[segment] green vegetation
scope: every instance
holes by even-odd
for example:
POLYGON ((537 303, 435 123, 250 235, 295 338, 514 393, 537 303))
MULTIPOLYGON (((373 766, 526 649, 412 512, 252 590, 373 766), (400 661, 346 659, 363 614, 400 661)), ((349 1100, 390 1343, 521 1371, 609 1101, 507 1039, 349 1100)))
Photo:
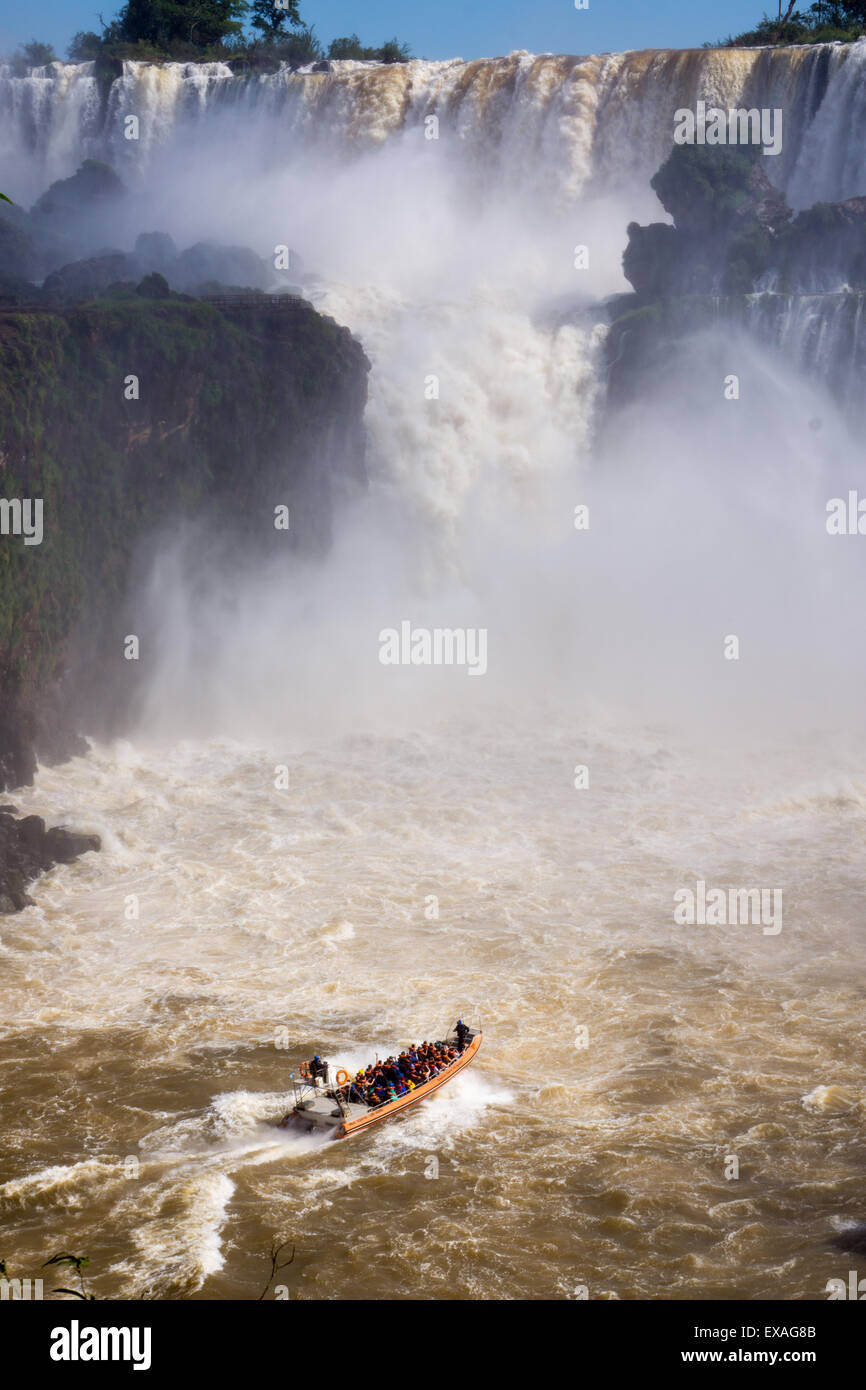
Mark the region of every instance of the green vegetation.
POLYGON ((83 1301, 95 1301, 95 1295, 88 1291, 84 1276, 84 1271, 91 1262, 88 1256, 76 1256, 63 1252, 52 1257, 43 1264, 43 1268, 51 1266, 69 1266, 75 1269, 80 1285, 80 1290, 75 1290, 64 1287, 60 1287, 50 1290, 56 1294, 65 1294, 79 1299, 83 1301))
POLYGON ((863 346, 857 331, 866 295, 866 197, 817 204, 796 214, 770 180, 755 146, 676 146, 650 182, 673 223, 629 224, 623 268, 635 294, 618 296, 610 305, 610 330, 607 341, 609 408, 636 401, 643 391, 660 389, 689 336, 723 324, 753 331, 759 322, 769 341, 777 341, 791 306, 800 295, 821 296, 812 321, 823 334, 823 323, 833 324, 833 361, 826 371, 827 384, 849 408, 853 402, 852 383, 863 379, 863 346))
POLYGON ((778 13, 775 19, 765 15, 753 30, 722 40, 715 44, 706 43, 705 47, 743 47, 854 41, 866 35, 866 0, 817 0, 804 13, 795 8, 796 0, 789 0, 784 11, 780 0, 778 13))
POLYGON ((0 497, 43 499, 44 541, 33 547, 12 536, 0 539, 0 689, 19 714, 22 737, 33 737, 32 713, 63 666, 69 632, 85 618, 96 656, 115 653, 123 632, 123 600, 132 556, 139 545, 169 521, 209 515, 222 519, 233 547, 248 528, 254 528, 259 546, 281 541, 267 519, 275 501, 291 503, 293 542, 315 552, 329 540, 331 490, 339 474, 363 476, 361 418, 366 397, 366 358, 350 333, 300 300, 279 311, 246 307, 224 312, 204 302, 167 296, 160 276, 148 276, 136 294, 76 305, 65 312, 0 313, 0 497), (140 380, 140 399, 127 399, 123 385, 130 371, 140 380))
MULTIPOLYGON (((59 1294, 73 1297, 83 1301, 96 1301, 96 1295, 90 1291, 87 1285, 84 1272, 90 1264, 90 1258, 86 1256, 75 1256, 64 1251, 45 1261, 41 1267, 43 1270, 51 1267, 68 1266, 74 1268, 80 1286, 77 1290, 64 1287, 54 1288, 48 1291, 49 1296, 59 1294)), ((296 1255, 296 1246, 292 1244, 289 1259, 281 1259, 289 1247, 289 1241, 276 1236, 272 1240, 269 1254, 270 1272, 262 1290, 258 1295, 256 1301, 264 1301, 270 1292, 277 1275, 294 1263, 296 1255)), ((7 1268, 6 1261, 0 1257, 0 1277, 12 1279, 14 1277, 7 1268)), ((32 1281, 35 1276, 23 1276, 32 1281)))
POLYGON ((115 19, 104 28, 104 40, 109 49, 115 45, 144 44, 170 55, 175 48, 205 50, 241 35, 245 18, 249 10, 248 0, 128 0, 115 19))
MULTIPOLYGON (((103 32, 78 31, 69 45, 66 56, 74 62, 134 59, 142 61, 225 61, 256 68, 276 67, 279 63, 301 66, 326 60, 352 59, 390 63, 406 62, 411 57, 410 48, 395 37, 377 46, 363 45, 357 34, 336 38, 326 48, 301 17, 298 0, 185 0, 128 0, 108 24, 100 18, 103 32)), ((34 40, 20 49, 11 60, 16 73, 24 74, 30 66, 41 66, 56 59, 50 46, 34 40)))
POLYGON ((854 198, 835 204, 821 203, 796 215, 767 175, 765 164, 753 146, 676 146, 650 182, 674 224, 628 225, 628 242, 623 261, 624 271, 642 300, 662 299, 688 294, 747 294, 759 292, 770 280, 779 292, 825 293, 844 285, 866 291, 866 198, 854 198))
POLYGON ((251 22, 252 27, 260 31, 265 38, 274 40, 283 36, 286 24, 302 28, 302 23, 298 9, 298 0, 283 0, 283 5, 279 8, 270 0, 253 0, 250 8, 252 17, 251 22))
POLYGON ((24 76, 30 68, 46 66, 58 58, 50 44, 43 43, 34 39, 17 50, 10 60, 14 76, 24 76))
POLYGON ((357 33, 347 37, 333 40, 328 49, 328 58, 332 60, 370 60, 391 63, 407 61, 411 55, 406 44, 401 44, 396 37, 377 48, 366 47, 360 43, 357 33))
MULTIPOLYGON (((50 1289, 49 1294, 62 1294, 74 1297, 84 1301, 95 1301, 96 1296, 88 1290, 83 1271, 91 1264, 88 1256, 75 1256, 64 1251, 44 1261, 42 1269, 53 1267, 68 1266, 74 1268, 80 1284, 80 1290, 75 1290, 64 1287, 50 1289)), ((0 1259, 0 1277, 11 1278, 4 1259, 0 1259)), ((32 1281, 35 1276, 24 1276, 32 1281)))

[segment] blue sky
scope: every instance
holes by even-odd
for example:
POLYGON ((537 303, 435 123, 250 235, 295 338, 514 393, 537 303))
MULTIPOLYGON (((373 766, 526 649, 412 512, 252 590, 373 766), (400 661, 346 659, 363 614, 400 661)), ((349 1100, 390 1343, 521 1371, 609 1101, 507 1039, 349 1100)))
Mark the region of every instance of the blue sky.
MULTIPOLYGON (((506 53, 514 48, 571 53, 588 53, 646 47, 692 47, 750 27, 759 20, 766 6, 775 11, 775 0, 729 0, 722 7, 707 0, 589 0, 588 10, 576 11, 573 0, 301 0, 302 15, 324 40, 356 31, 364 42, 377 43, 395 34, 409 43, 416 56, 434 58, 457 56, 469 58, 506 53)), ((117 12, 123 0, 39 0, 38 5, 12 5, 8 0, 0 17, 0 50, 6 51, 33 37, 49 41, 61 55, 75 30, 98 29, 97 13, 100 9, 107 20, 117 12)))

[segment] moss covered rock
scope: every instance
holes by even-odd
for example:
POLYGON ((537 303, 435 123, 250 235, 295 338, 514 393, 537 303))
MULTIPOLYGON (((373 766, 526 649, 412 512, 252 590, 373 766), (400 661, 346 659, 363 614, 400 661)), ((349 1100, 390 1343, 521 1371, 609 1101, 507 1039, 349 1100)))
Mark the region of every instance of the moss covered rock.
POLYGON ((97 716, 123 722, 124 693, 102 699, 100 671, 107 651, 116 652, 124 637, 124 599, 134 558, 145 544, 155 545, 163 528, 206 513, 234 546, 261 553, 278 544, 318 553, 328 544, 333 499, 349 480, 364 481, 363 417, 368 362, 351 334, 301 300, 286 300, 280 309, 243 300, 226 312, 203 302, 131 296, 49 312, 0 312, 0 499, 41 499, 43 519, 42 543, 27 545, 21 535, 0 535, 0 678, 4 714, 0 724, 0 787, 24 779, 33 747, 45 759, 73 751, 83 707, 89 732, 97 716), (272 522, 276 504, 291 505, 291 536, 277 536, 272 522), (78 669, 69 666, 69 638, 77 632, 78 669))

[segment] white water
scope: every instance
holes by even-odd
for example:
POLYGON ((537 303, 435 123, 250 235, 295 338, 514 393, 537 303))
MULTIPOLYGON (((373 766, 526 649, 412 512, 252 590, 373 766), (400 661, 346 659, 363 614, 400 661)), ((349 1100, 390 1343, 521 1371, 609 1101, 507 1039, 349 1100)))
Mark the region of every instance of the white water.
POLYGON ((435 115, 474 177, 514 182, 567 199, 581 193, 588 180, 614 186, 646 181, 670 147, 673 110, 703 100, 724 107, 755 104, 784 110, 784 144, 778 180, 798 206, 857 195, 864 188, 866 99, 862 82, 866 41, 779 50, 649 51, 581 58, 519 53, 498 60, 423 62, 388 67, 340 62, 330 74, 281 72, 251 79, 233 76, 225 64, 155 66, 129 62, 103 101, 93 64, 54 64, 17 79, 0 69, 0 154, 10 177, 22 181, 21 202, 41 191, 50 179, 72 172, 71 163, 84 156, 109 158, 134 182, 147 166, 158 168, 166 149, 176 142, 192 164, 200 136, 208 144, 216 127, 231 146, 276 170, 299 148, 340 141, 348 154, 380 145, 400 132, 419 132, 427 116, 435 115), (138 141, 124 138, 124 119, 134 113, 141 121, 138 141))

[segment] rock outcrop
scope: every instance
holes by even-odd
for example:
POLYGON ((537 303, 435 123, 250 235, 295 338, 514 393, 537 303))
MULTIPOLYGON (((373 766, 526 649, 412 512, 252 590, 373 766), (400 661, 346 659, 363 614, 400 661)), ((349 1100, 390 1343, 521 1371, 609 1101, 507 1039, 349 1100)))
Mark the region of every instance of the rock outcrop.
POLYGON ((835 204, 819 203, 795 216, 782 194, 770 182, 763 158, 751 147, 678 146, 650 182, 674 224, 629 225, 623 268, 641 301, 658 300, 685 294, 747 294, 771 287, 785 293, 834 292, 844 286, 866 290, 866 196, 835 204))
MULTIPOLYGON (((828 384, 850 400, 849 376, 838 360, 846 355, 862 367, 863 345, 845 332, 848 317, 858 322, 862 296, 866 289, 866 196, 834 204, 820 203, 796 215, 767 176, 766 159, 753 147, 677 146, 652 179, 652 185, 673 223, 630 224, 622 266, 635 291, 610 301, 611 329, 608 339, 609 401, 614 406, 633 398, 664 370, 673 350, 689 334, 724 323, 748 330, 755 325, 766 343, 778 343, 796 316, 796 302, 810 296, 823 296, 823 310, 833 321, 838 351, 824 353, 828 384)), ((822 304, 811 305, 812 318, 822 314, 822 304)))
POLYGON ((101 850, 99 836, 79 833, 60 827, 47 828, 43 819, 34 815, 16 820, 12 806, 0 806, 0 915, 19 911, 33 903, 25 888, 38 876, 58 863, 70 863, 86 852, 101 850))
POLYGON ((80 751, 80 732, 111 734, 122 731, 133 699, 132 663, 117 659, 132 618, 126 600, 135 564, 145 562, 164 529, 205 520, 209 546, 218 547, 220 565, 290 549, 313 556, 327 549, 336 496, 365 484, 363 419, 369 363, 353 335, 297 297, 244 296, 221 307, 170 293, 155 272, 121 295, 43 312, 0 311, 0 499, 41 501, 43 534, 40 543, 26 544, 23 534, 0 534, 0 790, 31 781, 35 756, 49 762, 80 751), (275 505, 289 507, 290 531, 275 530, 275 505))

